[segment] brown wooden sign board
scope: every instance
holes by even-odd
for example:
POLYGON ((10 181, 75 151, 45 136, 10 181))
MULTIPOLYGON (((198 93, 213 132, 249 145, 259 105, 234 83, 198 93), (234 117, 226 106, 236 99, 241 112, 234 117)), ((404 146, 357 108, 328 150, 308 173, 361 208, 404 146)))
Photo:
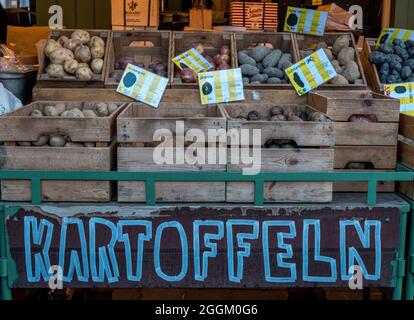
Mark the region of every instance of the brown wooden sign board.
POLYGON ((359 265, 363 278, 363 287, 391 287, 393 280, 393 262, 396 258, 400 240, 401 211, 399 207, 358 208, 354 207, 316 206, 312 207, 278 206, 262 208, 213 206, 207 207, 167 207, 109 206, 60 208, 49 206, 6 207, 6 226, 10 249, 9 264, 16 266, 15 274, 10 281, 13 288, 48 287, 49 280, 58 279, 59 271, 63 272, 63 286, 73 288, 254 288, 324 287, 348 288, 349 268, 354 265, 359 265))

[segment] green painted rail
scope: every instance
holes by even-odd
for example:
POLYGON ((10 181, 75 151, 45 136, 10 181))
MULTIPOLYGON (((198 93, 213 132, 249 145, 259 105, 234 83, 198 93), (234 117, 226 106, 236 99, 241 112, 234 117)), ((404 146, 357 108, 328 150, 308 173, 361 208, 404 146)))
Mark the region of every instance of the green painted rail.
POLYGON ((243 175, 242 173, 230 172, 117 172, 113 171, 109 172, 75 171, 10 171, 4 170, 0 172, 0 180, 30 180, 32 184, 32 204, 41 204, 41 181, 53 180, 64 181, 144 181, 146 184, 146 205, 156 205, 155 187, 155 183, 160 181, 201 182, 251 182, 255 183, 255 206, 262 206, 264 203, 264 183, 269 181, 286 182, 334 182, 338 181, 359 182, 368 182, 367 202, 369 206, 375 206, 377 198, 377 186, 379 182, 398 181, 414 181, 414 173, 406 170, 393 172, 315 172, 273 173, 263 172, 256 175, 243 175))
MULTIPOLYGON (((284 173, 271 173, 263 172, 256 175, 245 175, 241 173, 219 172, 118 172, 66 171, 16 171, 0 170, 0 180, 30 180, 32 185, 32 205, 42 204, 41 189, 41 181, 144 181, 146 185, 146 205, 156 205, 155 183, 160 181, 201 182, 255 182, 255 206, 264 206, 264 184, 269 181, 288 182, 334 182, 338 181, 359 182, 368 182, 367 206, 375 206, 377 202, 377 186, 379 182, 414 181, 414 172, 400 165, 395 172, 306 172, 284 173)), ((11 290, 8 286, 6 262, 1 257, 6 257, 7 243, 4 223, 0 223, 0 275, 3 299, 11 299, 11 290)), ((401 299, 404 274, 404 268, 400 267, 405 264, 405 241, 401 241, 395 268, 395 277, 396 281, 393 295, 393 299, 401 299)), ((405 239, 407 231, 407 212, 411 208, 407 204, 407 208, 401 208, 403 216, 401 226, 401 239, 405 239)), ((0 203, 0 222, 4 222, 4 203, 0 203)), ((413 236, 414 225, 411 232, 413 236)))

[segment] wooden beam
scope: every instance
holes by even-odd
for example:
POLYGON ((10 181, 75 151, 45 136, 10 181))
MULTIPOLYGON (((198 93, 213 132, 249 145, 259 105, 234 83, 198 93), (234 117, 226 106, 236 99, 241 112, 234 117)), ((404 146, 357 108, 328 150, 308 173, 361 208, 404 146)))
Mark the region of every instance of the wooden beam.
POLYGON ((392 0, 383 0, 382 17, 382 23, 381 21, 382 28, 385 28, 390 27, 391 15, 392 0))

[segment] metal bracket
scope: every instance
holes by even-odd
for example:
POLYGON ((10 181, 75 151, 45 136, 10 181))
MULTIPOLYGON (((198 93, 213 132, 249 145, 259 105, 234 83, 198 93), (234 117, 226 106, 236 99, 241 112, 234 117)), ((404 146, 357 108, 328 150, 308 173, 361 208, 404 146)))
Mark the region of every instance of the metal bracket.
POLYGON ((0 258, 0 278, 7 278, 8 273, 7 270, 8 272, 7 264, 7 260, 4 258, 0 258))

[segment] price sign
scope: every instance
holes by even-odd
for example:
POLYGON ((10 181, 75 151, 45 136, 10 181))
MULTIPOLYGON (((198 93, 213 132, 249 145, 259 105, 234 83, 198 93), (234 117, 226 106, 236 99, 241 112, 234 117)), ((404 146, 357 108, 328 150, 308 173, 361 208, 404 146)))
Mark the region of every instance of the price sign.
POLYGON ((235 101, 240 101, 245 99, 241 69, 230 69, 228 70, 215 71, 198 74, 200 91, 201 101, 202 104, 225 103, 235 101))
POLYGON ((323 11, 292 7, 288 7, 284 27, 284 31, 289 32, 300 33, 321 36, 324 34, 325 28, 327 22, 328 16, 328 12, 323 11))
POLYGON ((405 83, 403 84, 388 84, 384 86, 384 91, 386 95, 393 98, 400 99, 400 112, 414 116, 414 83, 405 83))
POLYGON ((410 40, 414 41, 414 31, 412 30, 401 29, 395 28, 387 28, 383 29, 379 38, 378 39, 377 44, 377 48, 380 44, 387 43, 391 43, 396 39, 400 39, 404 41, 410 40))
POLYGON ((187 68, 191 68, 193 71, 197 73, 210 70, 213 66, 210 62, 203 57, 195 48, 193 48, 183 53, 172 59, 172 60, 181 70, 187 68))
POLYGON ((337 74, 334 68, 330 62, 323 49, 319 49, 314 53, 285 70, 285 72, 300 97, 301 96, 323 84, 327 82, 331 79, 337 76, 337 74))
POLYGON ((139 67, 129 64, 128 65, 125 71, 117 89, 117 92, 141 102, 145 103, 155 108, 157 108, 163 95, 168 83, 168 79, 157 75, 139 67))

